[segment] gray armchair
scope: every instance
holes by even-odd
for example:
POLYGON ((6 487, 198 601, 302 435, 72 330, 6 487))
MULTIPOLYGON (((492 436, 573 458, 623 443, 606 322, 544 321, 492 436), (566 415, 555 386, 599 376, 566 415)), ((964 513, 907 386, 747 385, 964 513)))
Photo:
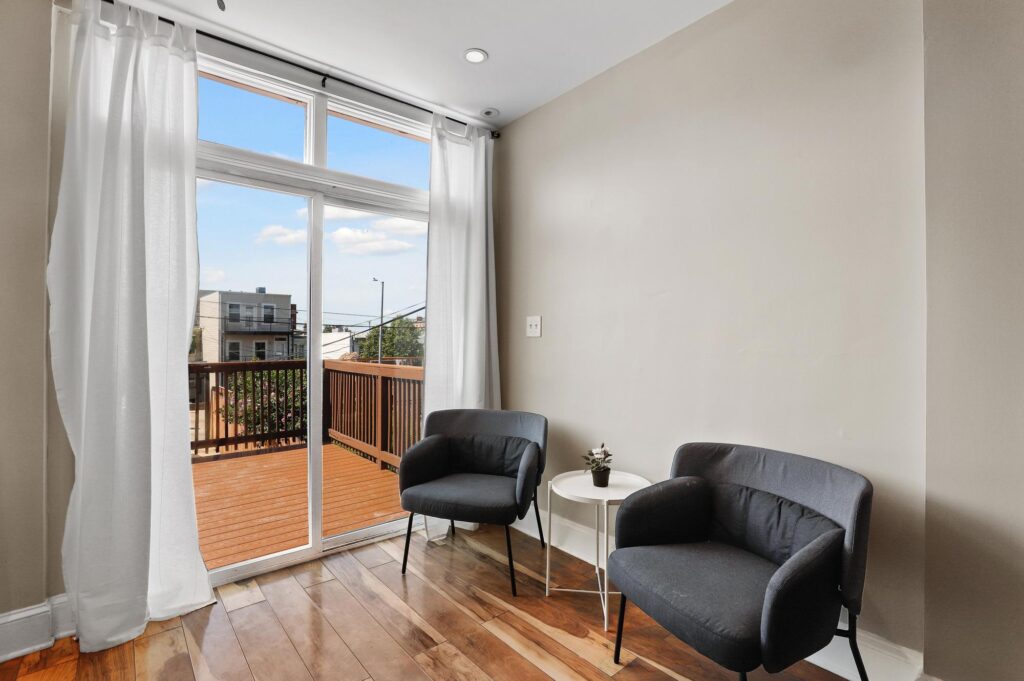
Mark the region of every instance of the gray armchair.
POLYGON ((848 638, 861 680, 868 681, 856 640, 856 622, 861 606, 872 495, 872 484, 859 474, 833 464, 788 453, 738 445, 697 443, 683 445, 676 451, 670 479, 633 494, 621 505, 616 524, 616 549, 609 558, 608 573, 622 591, 614 661, 619 662, 627 600, 634 603, 678 638, 745 680, 747 672, 761 666, 774 674, 826 646, 835 634, 848 638), (848 609, 849 628, 836 631, 842 605, 848 609))
POLYGON ((512 595, 517 595, 509 525, 518 518, 524 518, 533 502, 539 530, 541 525, 536 499, 538 486, 544 469, 548 421, 542 416, 526 412, 462 409, 434 411, 426 417, 423 439, 403 453, 399 468, 399 482, 402 508, 410 512, 401 573, 406 571, 413 519, 416 513, 450 520, 453 534, 455 521, 505 525, 505 530, 512 595))

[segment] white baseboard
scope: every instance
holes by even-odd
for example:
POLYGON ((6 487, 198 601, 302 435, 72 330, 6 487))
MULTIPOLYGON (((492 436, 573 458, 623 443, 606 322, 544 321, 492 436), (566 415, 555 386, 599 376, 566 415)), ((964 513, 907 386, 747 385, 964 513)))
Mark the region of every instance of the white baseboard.
MULTIPOLYGON (((923 681, 923 653, 901 646, 870 632, 858 629, 857 640, 869 678, 897 681, 923 681)), ((828 646, 807 658, 812 663, 844 678, 855 681, 859 678, 850 648, 848 640, 841 637, 834 637, 828 646)), ((844 629, 847 625, 845 611, 840 624, 844 629)))
MULTIPOLYGON (((939 681, 923 675, 923 656, 921 652, 906 648, 867 631, 858 630, 858 643, 870 678, 888 681, 939 681)), ((566 552, 590 564, 594 564, 595 550, 594 529, 555 514, 552 520, 553 545, 566 552)), ((847 639, 836 636, 827 647, 807 658, 809 662, 851 681, 859 680, 847 639)), ((522 520, 517 520, 513 527, 533 537, 538 537, 535 517, 531 514, 522 520)), ((542 519, 547 531, 547 516, 543 514, 542 519)), ((847 626, 844 613, 841 626, 847 626)), ((610 539, 610 546, 614 547, 614 540, 610 539)), ((557 575, 552 575, 552 580, 557 580, 557 575)))
POLYGON ((0 614, 0 662, 53 646, 55 638, 69 636, 74 633, 71 611, 67 598, 63 593, 39 604, 0 614))

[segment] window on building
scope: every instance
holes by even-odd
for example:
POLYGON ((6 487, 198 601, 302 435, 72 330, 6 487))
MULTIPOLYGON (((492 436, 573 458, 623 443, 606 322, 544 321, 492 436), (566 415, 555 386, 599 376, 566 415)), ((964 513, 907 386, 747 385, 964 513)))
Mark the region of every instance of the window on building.
POLYGON ((256 319, 256 306, 248 304, 244 306, 244 321, 247 326, 252 326, 256 319))
POLYGON ((239 361, 241 358, 241 345, 239 341, 229 341, 227 344, 226 361, 239 361))
POLYGON ((241 318, 241 311, 240 304, 236 303, 228 303, 228 321, 235 323, 239 322, 241 318))
POLYGON ((262 304, 263 323, 274 323, 276 315, 276 306, 273 304, 262 304))
POLYGON ((254 358, 258 360, 267 360, 267 343, 264 341, 254 341, 254 358))

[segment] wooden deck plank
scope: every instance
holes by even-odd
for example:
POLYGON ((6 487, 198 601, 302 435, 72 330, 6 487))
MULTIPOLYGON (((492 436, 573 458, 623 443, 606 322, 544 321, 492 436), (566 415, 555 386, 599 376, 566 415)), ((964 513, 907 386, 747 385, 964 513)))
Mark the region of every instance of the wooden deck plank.
MULTIPOLYGON (((307 449, 293 450, 196 463, 192 466, 201 549, 208 568, 215 568, 305 545, 308 541, 307 449)), ((400 506, 397 475, 337 445, 327 444, 324 448, 323 528, 325 536, 331 536, 406 517, 400 506)))

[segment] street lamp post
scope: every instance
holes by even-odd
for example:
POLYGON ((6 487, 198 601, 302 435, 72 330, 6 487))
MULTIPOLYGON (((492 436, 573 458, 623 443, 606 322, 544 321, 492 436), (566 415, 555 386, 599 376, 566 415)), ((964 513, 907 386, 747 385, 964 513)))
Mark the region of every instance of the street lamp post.
POLYGON ((384 291, 384 281, 373 277, 373 281, 380 283, 380 313, 378 331, 378 364, 382 364, 383 328, 384 291))

